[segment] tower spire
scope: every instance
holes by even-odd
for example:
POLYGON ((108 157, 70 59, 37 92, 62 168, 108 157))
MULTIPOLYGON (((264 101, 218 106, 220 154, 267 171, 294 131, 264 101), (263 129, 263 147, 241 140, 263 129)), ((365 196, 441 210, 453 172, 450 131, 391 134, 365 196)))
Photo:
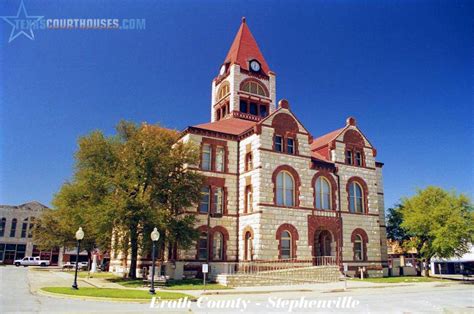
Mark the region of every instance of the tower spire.
POLYGON ((249 70, 249 62, 252 60, 257 60, 261 64, 262 70, 267 76, 270 70, 268 65, 259 48, 257 43, 248 26, 246 22, 246 18, 242 16, 242 21, 239 29, 236 35, 228 53, 225 59, 224 63, 237 64, 243 69, 249 70))

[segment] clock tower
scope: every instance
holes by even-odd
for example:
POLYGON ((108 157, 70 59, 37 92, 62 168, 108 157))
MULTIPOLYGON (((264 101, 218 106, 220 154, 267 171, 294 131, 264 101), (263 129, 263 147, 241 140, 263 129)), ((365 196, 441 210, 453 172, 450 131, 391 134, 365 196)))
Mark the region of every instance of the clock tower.
POLYGON ((211 122, 217 121, 231 117, 254 121, 259 121, 275 110, 276 98, 275 82, 276 78, 275 73, 270 70, 246 22, 246 18, 242 18, 242 22, 224 62, 221 66, 218 74, 212 83, 211 122))

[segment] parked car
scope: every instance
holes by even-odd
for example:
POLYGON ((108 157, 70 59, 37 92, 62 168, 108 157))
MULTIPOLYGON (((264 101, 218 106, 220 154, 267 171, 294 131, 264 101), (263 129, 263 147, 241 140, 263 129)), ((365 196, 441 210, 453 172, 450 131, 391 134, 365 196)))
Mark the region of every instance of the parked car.
POLYGON ((22 259, 16 260, 14 261, 14 265, 18 267, 21 266, 27 267, 28 266, 48 266, 50 265, 50 261, 48 260, 41 260, 39 256, 35 256, 37 257, 25 257, 22 259))
MULTIPOLYGON (((71 262, 68 262, 64 264, 63 264, 62 268, 65 269, 75 269, 75 265, 76 265, 75 261, 71 262)), ((78 265, 78 269, 85 270, 89 269, 88 268, 88 262, 79 262, 78 265)))

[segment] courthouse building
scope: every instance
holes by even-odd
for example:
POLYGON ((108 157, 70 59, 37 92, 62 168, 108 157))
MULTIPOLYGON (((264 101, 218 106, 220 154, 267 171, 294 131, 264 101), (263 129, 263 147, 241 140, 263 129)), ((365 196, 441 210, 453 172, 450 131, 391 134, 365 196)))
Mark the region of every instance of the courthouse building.
POLYGON ((329 263, 340 265, 347 263, 352 274, 363 266, 370 276, 380 276, 387 265, 387 255, 382 174, 382 163, 376 161, 377 150, 359 127, 355 118, 349 117, 329 133, 313 136, 291 110, 299 105, 283 100, 277 102, 276 75, 267 63, 244 19, 225 59, 212 82, 212 94, 210 110, 210 122, 188 127, 183 131, 181 141, 197 143, 201 150, 200 164, 190 167, 206 176, 201 203, 188 211, 197 214, 200 239, 192 249, 178 251, 175 259, 197 264, 208 261, 212 263, 259 260, 312 260, 315 265, 329 263))

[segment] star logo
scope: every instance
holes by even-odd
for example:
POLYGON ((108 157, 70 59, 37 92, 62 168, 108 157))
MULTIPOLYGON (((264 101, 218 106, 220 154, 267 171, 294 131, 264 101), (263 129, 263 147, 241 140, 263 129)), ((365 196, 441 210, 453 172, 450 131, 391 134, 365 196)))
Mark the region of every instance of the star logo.
POLYGON ((33 27, 45 16, 30 16, 28 15, 23 1, 22 0, 16 16, 0 16, 2 19, 12 26, 12 30, 9 39, 9 43, 18 37, 23 34, 24 35, 31 40, 35 40, 34 39, 33 27))

